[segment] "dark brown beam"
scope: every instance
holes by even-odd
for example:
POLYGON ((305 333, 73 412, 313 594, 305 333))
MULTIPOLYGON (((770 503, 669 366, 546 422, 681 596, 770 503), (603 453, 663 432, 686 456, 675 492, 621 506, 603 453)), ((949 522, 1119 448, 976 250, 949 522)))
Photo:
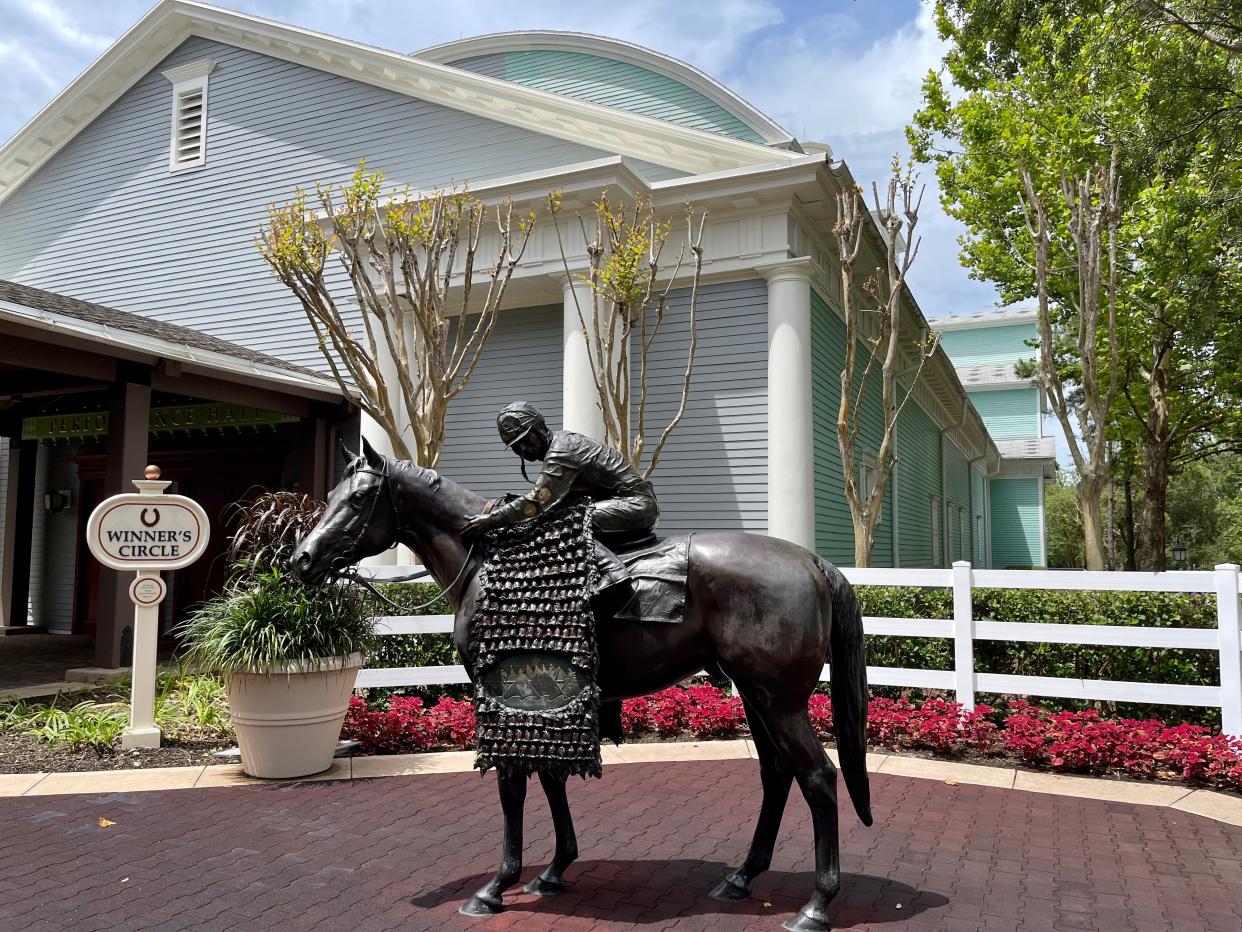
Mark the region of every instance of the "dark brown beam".
POLYGON ((152 374, 151 387, 155 390, 172 394, 180 394, 211 401, 233 404, 240 404, 299 417, 308 416, 309 402, 303 398, 273 390, 184 372, 178 376, 173 376, 163 371, 158 370, 152 374))
POLYGON ((99 381, 112 381, 116 374, 116 360, 110 356, 94 352, 88 352, 51 342, 31 339, 6 332, 6 328, 0 324, 0 363, 25 368, 39 369, 99 381))
MULTIPOLYGON (((148 458, 148 428, 150 413, 151 387, 147 383, 150 373, 123 367, 122 378, 113 388, 109 405, 109 426, 104 491, 105 496, 134 491, 132 480, 142 477, 148 458)), ((114 668, 130 663, 132 657, 122 656, 123 631, 133 625, 133 606, 128 596, 129 575, 101 567, 96 631, 95 658, 97 667, 114 668)), ((132 634, 128 641, 132 649, 132 634)))
POLYGON ((305 420, 302 424, 302 444, 300 468, 300 488, 320 502, 325 500, 331 483, 332 451, 331 443, 332 433, 328 422, 323 416, 305 420))

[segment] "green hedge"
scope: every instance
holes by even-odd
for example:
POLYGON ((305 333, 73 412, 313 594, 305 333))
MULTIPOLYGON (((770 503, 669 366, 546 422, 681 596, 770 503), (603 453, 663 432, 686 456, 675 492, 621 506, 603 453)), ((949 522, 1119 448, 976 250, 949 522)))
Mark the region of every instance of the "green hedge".
MULTIPOLYGON (((975 641, 975 667, 978 672, 1211 686, 1219 683, 1219 658, 1216 651, 989 641, 975 641)), ((1089 625, 1093 624, 1180 628, 1216 628, 1215 596, 1196 594, 993 589, 973 590, 973 615, 981 620, 1089 625)), ((903 618, 947 619, 952 617, 952 590, 936 588, 861 586, 856 588, 866 616, 903 618)), ((867 636, 867 657, 869 665, 944 670, 953 668, 952 641, 946 638, 867 636)), ((448 665, 459 662, 450 635, 384 636, 367 664, 372 667, 448 665)), ((1220 719, 1217 711, 1189 707, 1081 702, 1050 698, 1038 700, 1046 706, 1073 709, 1094 706, 1122 716, 1211 723, 1220 719)), ((382 585, 384 595, 410 610, 438 593, 434 583, 382 585)), ((466 695, 462 687, 437 687, 424 690, 399 690, 433 697, 466 695)), ((452 608, 442 598, 419 614, 451 614, 452 608)), ((912 692, 890 687, 873 687, 874 694, 893 696, 912 692)), ((395 614, 397 609, 380 605, 376 614, 395 614)))
MULTIPOLYGON (((436 635, 386 635, 376 639, 377 645, 366 661, 369 668, 383 668, 452 665, 460 662, 449 634, 436 635)), ((404 608, 406 612, 414 613, 416 608, 439 594, 439 587, 434 583, 383 584, 377 587, 386 597, 404 608)), ((432 702, 443 696, 465 698, 469 692, 468 687, 453 685, 420 688, 410 687, 370 690, 369 701, 377 707, 382 707, 391 695, 419 695, 432 702)), ((453 614, 453 609, 446 599, 441 597, 433 603, 416 611, 417 615, 453 614)), ((376 600, 376 615, 398 615, 398 610, 376 600)))

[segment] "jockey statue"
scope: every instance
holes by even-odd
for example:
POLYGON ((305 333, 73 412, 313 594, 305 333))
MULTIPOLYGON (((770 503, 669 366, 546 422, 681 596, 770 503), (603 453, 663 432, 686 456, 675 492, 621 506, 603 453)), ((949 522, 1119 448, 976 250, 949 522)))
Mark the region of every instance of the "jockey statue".
POLYGON ((543 461, 543 467, 530 492, 468 519, 461 535, 466 538, 525 521, 547 511, 571 493, 588 495, 594 502, 593 525, 596 538, 596 562, 600 573, 596 593, 629 581, 624 563, 608 547, 641 540, 652 535, 659 511, 653 487, 613 448, 572 431, 550 431, 539 409, 527 402, 514 402, 501 409, 496 422, 502 442, 520 456, 525 477, 525 461, 543 461))

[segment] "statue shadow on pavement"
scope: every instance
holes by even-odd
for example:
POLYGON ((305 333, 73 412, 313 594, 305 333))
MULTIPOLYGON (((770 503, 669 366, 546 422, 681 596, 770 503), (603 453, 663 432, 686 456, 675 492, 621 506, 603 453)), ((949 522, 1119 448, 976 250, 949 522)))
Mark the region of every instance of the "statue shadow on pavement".
MULTIPOLYGON (((712 900, 707 894, 731 868, 723 862, 691 859, 581 860, 573 864, 565 893, 550 898, 524 893, 505 897, 505 913, 562 916, 587 915, 622 922, 646 924, 693 916, 768 916, 778 921, 797 911, 813 884, 813 872, 769 870, 755 880, 753 896, 746 900, 729 903, 712 900)), ((948 905, 949 899, 942 894, 881 877, 843 872, 841 891, 829 910, 834 927, 847 928, 866 923, 873 925, 907 920, 921 913, 948 905)), ((410 897, 413 906, 429 909, 456 903, 492 874, 485 872, 458 878, 410 897)), ((523 872, 523 883, 537 875, 541 867, 533 867, 523 872)))

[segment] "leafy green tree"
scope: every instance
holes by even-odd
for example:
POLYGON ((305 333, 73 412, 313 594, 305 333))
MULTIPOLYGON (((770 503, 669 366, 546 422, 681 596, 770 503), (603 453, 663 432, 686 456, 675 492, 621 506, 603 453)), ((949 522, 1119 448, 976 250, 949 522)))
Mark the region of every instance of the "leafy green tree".
MULTIPOLYGON (((1137 533, 1144 569, 1164 568, 1164 503, 1171 476, 1186 462, 1238 446, 1240 301, 1238 190, 1242 188, 1242 79, 1235 55, 1186 29, 1152 28, 1154 12, 1140 4, 1085 0, 941 0, 937 6, 939 31, 953 42, 942 72, 928 75, 923 104, 909 132, 917 157, 935 161, 945 208, 968 226, 960 255, 973 276, 995 282, 1004 301, 1027 300, 1039 294, 1037 247, 1046 247, 1047 318, 1040 346, 1086 437, 1128 440, 1143 450, 1143 506, 1137 533), (1116 153, 1116 228, 1100 245, 1116 254, 1116 338, 1101 331, 1107 318, 1084 315, 1083 308, 1102 298, 1086 289, 1107 288, 1076 273, 1072 184, 1116 153), (1126 399, 1117 405, 1091 405, 1091 378, 1118 379, 1126 399), (1045 213, 1046 238, 1026 235, 1033 205, 1045 213), (1084 349, 1110 343, 1111 359, 1090 358, 1084 349)), ((1085 534, 1093 536, 1094 475, 1109 473, 1109 463, 1078 464, 1085 534)), ((1088 565, 1099 565, 1098 544, 1088 543, 1088 565)), ((1074 446, 1068 418, 1061 418, 1067 442, 1074 446)))
POLYGON ((1047 561, 1049 568, 1085 568, 1084 540, 1081 515, 1073 475, 1062 474, 1056 483, 1045 487, 1045 522, 1047 534, 1047 561))

